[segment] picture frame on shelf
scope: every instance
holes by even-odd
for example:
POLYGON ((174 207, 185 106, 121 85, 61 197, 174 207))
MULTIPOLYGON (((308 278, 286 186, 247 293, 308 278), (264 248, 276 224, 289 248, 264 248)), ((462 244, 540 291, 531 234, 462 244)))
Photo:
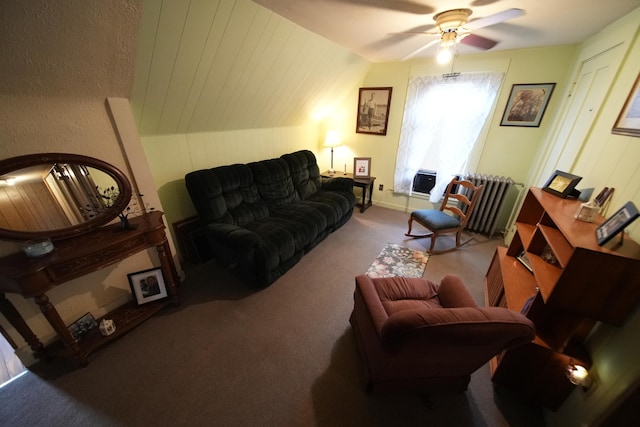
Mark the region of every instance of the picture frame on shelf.
POLYGON ((80 340, 88 333, 92 330, 97 328, 98 324, 96 320, 91 313, 88 312, 68 326, 68 330, 76 341, 80 340))
POLYGON ((371 157, 355 157, 354 160, 353 174, 354 178, 369 178, 371 174, 370 172, 371 164, 371 157))
POLYGON ((500 126, 535 127, 539 127, 552 94, 555 87, 556 83, 541 83, 537 84, 513 84, 511 90, 503 115, 500 126))
POLYGON ((556 170, 551 176, 542 188, 542 190, 550 193, 562 198, 566 198, 570 196, 576 197, 580 194, 575 189, 576 185, 581 181, 582 177, 558 170, 556 170))
POLYGON ((615 134, 629 136, 640 137, 640 74, 639 74, 616 120, 612 129, 612 133, 615 134))
POLYGON ((389 116, 390 106, 392 91, 392 87, 367 87, 359 89, 358 105, 356 129, 356 133, 379 135, 386 135, 389 116))
POLYGON ((168 296, 164 278, 160 267, 157 267, 137 272, 128 274, 128 278, 132 293, 138 306, 153 301, 159 300, 167 297, 168 296))
POLYGON ((531 263, 528 257, 527 256, 526 251, 523 249, 520 253, 516 258, 530 273, 533 273, 533 269, 531 265, 531 263))
POLYGON ((612 238, 620 233, 636 219, 640 216, 640 214, 633 202, 629 201, 619 209, 596 228, 596 237, 598 245, 602 246, 612 239, 612 238))

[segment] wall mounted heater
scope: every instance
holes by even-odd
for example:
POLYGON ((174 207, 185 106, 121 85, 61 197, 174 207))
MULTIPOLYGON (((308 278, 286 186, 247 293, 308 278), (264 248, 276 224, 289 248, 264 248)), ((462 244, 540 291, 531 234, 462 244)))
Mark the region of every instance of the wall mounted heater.
POLYGON ((480 198, 476 203, 476 205, 467 224, 467 230, 488 234, 491 238, 497 229, 497 222, 504 207, 509 191, 513 185, 518 185, 511 178, 490 176, 486 175, 468 174, 463 178, 470 181, 476 185, 484 185, 480 198))

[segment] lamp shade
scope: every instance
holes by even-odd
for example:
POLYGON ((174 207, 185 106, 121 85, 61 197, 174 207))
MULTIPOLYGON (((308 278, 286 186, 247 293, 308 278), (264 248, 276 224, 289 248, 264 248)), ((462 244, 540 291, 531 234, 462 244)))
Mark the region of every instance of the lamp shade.
POLYGON ((340 145, 341 145, 340 135, 337 131, 331 130, 329 131, 328 131, 325 138, 324 145, 326 147, 336 147, 340 145))

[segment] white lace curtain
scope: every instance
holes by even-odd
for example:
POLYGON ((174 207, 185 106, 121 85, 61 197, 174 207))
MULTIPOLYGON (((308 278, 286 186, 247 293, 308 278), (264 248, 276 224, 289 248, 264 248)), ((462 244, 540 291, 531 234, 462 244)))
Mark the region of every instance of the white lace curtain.
POLYGON ((436 183, 429 198, 433 202, 438 202, 448 183, 454 175, 465 172, 466 163, 491 110, 502 81, 503 73, 471 73, 452 78, 446 78, 440 75, 410 77, 394 176, 394 191, 402 193, 411 194, 413 178, 428 156, 437 167, 436 183))

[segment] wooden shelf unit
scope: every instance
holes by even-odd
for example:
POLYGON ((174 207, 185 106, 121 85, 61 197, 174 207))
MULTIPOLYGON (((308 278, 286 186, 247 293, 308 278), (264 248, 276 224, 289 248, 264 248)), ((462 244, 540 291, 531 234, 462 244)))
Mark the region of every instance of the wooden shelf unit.
POLYGON ((501 353, 490 364, 492 379, 496 384, 506 386, 554 410, 558 408, 574 387, 566 378, 565 371, 571 360, 590 368, 591 361, 584 347, 584 341, 596 322, 600 321, 619 326, 635 308, 640 299, 640 246, 626 236, 622 245, 617 241, 602 247, 597 244, 595 230, 605 219, 599 215, 594 223, 586 223, 573 218, 580 204, 577 200, 563 199, 536 188, 530 188, 516 220, 516 232, 508 248, 498 248, 488 270, 485 280, 485 298, 487 306, 502 306, 523 313, 535 323, 537 331, 536 339, 527 345, 501 353), (530 263, 531 272, 516 258, 524 252, 530 263))

